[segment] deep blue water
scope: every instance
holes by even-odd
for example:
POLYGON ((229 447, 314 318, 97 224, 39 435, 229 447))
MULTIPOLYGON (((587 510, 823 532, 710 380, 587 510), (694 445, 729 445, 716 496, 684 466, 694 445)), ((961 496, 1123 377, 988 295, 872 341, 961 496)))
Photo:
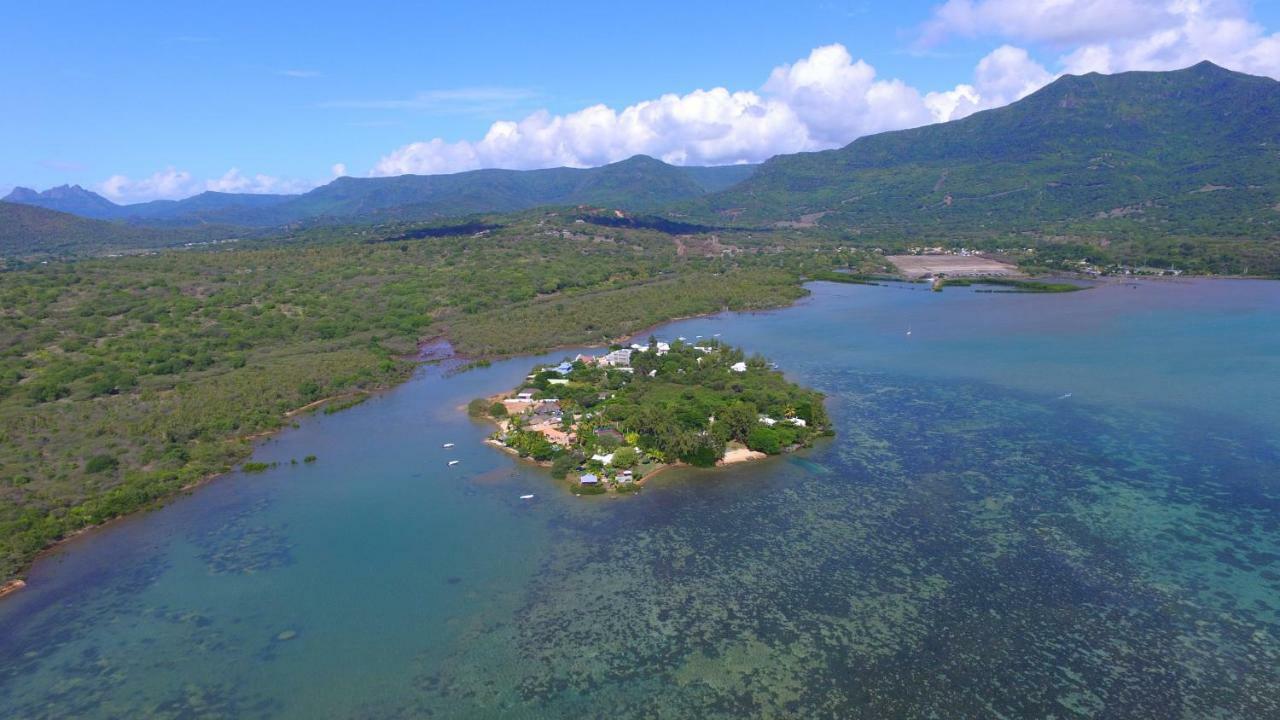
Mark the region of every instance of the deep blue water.
POLYGON ((1280 718, 1280 283, 1189 281, 1106 286, 1068 295, 1023 295, 818 284, 812 297, 784 311, 683 321, 658 331, 660 337, 712 335, 773 358, 796 380, 827 392, 839 435, 802 454, 737 468, 665 474, 637 497, 579 499, 480 442, 490 429, 465 418, 465 401, 515 385, 534 359, 524 358, 449 377, 434 367, 393 392, 334 416, 316 416, 261 446, 255 459, 283 463, 265 475, 229 475, 164 508, 90 534, 32 569, 29 588, 0 603, 0 717, 1025 717, 1280 718), (315 465, 287 464, 310 453, 315 465))

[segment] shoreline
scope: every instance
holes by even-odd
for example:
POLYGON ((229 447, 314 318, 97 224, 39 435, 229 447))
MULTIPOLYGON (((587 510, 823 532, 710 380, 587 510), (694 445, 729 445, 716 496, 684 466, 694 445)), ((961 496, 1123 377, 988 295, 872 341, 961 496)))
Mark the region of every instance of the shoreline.
MULTIPOLYGON (((209 474, 126 514, 117 516, 103 522, 82 527, 42 548, 18 569, 15 575, 0 584, 0 599, 14 595, 28 586, 26 575, 35 564, 47 559, 67 544, 95 531, 104 529, 116 522, 136 517, 160 508, 177 497, 192 492, 213 481, 236 472, 232 469, 209 474)), ((473 355, 455 350, 446 331, 432 333, 419 341, 419 353, 428 346, 449 344, 450 354, 422 356, 418 354, 399 358, 418 367, 444 364, 449 361, 461 363, 483 360, 502 360, 572 349, 607 347, 610 342, 564 344, 540 350, 503 354, 487 354, 473 355)), ((805 300, 811 293, 806 289, 805 295, 772 307, 735 311, 722 308, 710 312, 670 318, 631 333, 620 335, 611 343, 632 340, 675 322, 710 317, 726 312, 746 314, 768 313, 791 307, 805 300)), ((1106 276, 1085 278, 1101 284, 1117 284, 1131 282, 1175 282, 1192 280, 1249 280, 1276 281, 1280 278, 1265 276, 1219 275, 1184 275, 1175 277, 1161 276, 1106 276)), ((344 397, 361 394, 371 397, 380 393, 393 391, 414 377, 416 369, 394 383, 366 390, 348 392, 324 398, 285 412, 282 417, 290 419, 312 407, 344 397)), ((291 428, 287 423, 278 428, 227 440, 255 443, 291 428)), ((657 468, 636 481, 640 485, 674 468, 687 467, 685 463, 668 463, 657 468)), ((546 467, 550 467, 520 456, 509 448, 498 443, 493 443, 518 459, 546 467)), ((803 288, 810 283, 835 281, 801 279, 799 286, 803 288)), ((490 418, 478 418, 492 423, 490 418)))
MULTIPOLYGON (((15 576, 0 584, 0 600, 17 593, 28 586, 26 575, 34 565, 53 556, 68 544, 81 539, 88 534, 105 529, 119 522, 139 517, 146 513, 158 510, 177 498, 190 494, 205 485, 236 472, 234 465, 230 470, 211 473, 180 487, 170 494, 157 498, 145 505, 127 513, 113 517, 103 522, 84 526, 58 539, 35 553, 28 562, 23 565, 15 576)), ((411 372, 409 376, 394 385, 367 390, 352 391, 327 397, 285 412, 281 417, 288 419, 308 410, 334 400, 357 395, 371 397, 380 392, 390 392, 412 377, 411 372)), ((293 427, 287 423, 278 428, 228 439, 231 442, 245 442, 256 443, 293 427)), ((253 457, 251 451, 246 459, 253 457)))

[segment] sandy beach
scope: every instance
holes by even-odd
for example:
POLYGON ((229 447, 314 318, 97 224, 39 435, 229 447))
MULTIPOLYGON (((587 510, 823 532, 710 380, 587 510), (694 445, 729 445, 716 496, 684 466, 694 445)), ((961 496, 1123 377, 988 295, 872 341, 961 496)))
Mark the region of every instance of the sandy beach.
POLYGON ((765 453, 744 448, 734 448, 726 451, 724 456, 721 460, 717 461, 717 465, 720 466, 763 459, 767 457, 765 453))

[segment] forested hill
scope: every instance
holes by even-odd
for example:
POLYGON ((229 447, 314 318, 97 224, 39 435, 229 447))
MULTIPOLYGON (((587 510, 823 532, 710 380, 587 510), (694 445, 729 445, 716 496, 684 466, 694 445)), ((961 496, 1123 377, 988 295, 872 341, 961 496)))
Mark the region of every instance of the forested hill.
POLYGON ((44 257, 177 244, 184 235, 175 235, 151 228, 134 227, 81 217, 36 206, 0 201, 0 258, 44 257))
POLYGON ((908 232, 1153 232, 1194 236, 1276 236, 1280 224, 1280 81, 1236 73, 1205 62, 1184 70, 1063 77, 1018 102, 952 122, 864 137, 838 150, 774 157, 740 185, 709 197, 698 209, 708 216, 745 222, 815 220, 826 226, 908 232))
POLYGON ((207 192, 178 201, 167 200, 121 206, 79 186, 54 188, 41 193, 18 187, 5 200, 97 219, 106 219, 146 225, 173 226, 217 224, 229 226, 268 227, 299 223, 318 224, 392 220, 427 220, 478 213, 509 212, 540 206, 590 204, 646 212, 669 203, 691 199, 729 187, 747 177, 756 166, 679 167, 642 155, 630 159, 595 168, 557 168, 527 171, 492 169, 441 175, 407 175, 372 178, 343 177, 301 195, 261 195, 207 192))

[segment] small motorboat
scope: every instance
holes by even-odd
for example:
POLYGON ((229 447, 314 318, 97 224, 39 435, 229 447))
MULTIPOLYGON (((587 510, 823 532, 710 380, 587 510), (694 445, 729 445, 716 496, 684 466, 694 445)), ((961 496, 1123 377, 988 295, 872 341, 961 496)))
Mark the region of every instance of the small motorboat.
POLYGON ((1057 399, 1062 400, 1067 399, 1072 397, 1072 393, 1068 392, 1058 397, 1060 398, 1057 399))
POLYGON ((455 446, 455 443, 449 442, 450 443, 445 443, 441 446, 444 448, 451 448, 455 446))
POLYGON ((456 465, 461 461, 457 460, 451 460, 449 461, 448 462, 448 466, 451 467, 456 465))
POLYGON ((534 498, 536 496, 533 494, 526 494, 520 496, 520 499, 525 500, 529 500, 534 498))

